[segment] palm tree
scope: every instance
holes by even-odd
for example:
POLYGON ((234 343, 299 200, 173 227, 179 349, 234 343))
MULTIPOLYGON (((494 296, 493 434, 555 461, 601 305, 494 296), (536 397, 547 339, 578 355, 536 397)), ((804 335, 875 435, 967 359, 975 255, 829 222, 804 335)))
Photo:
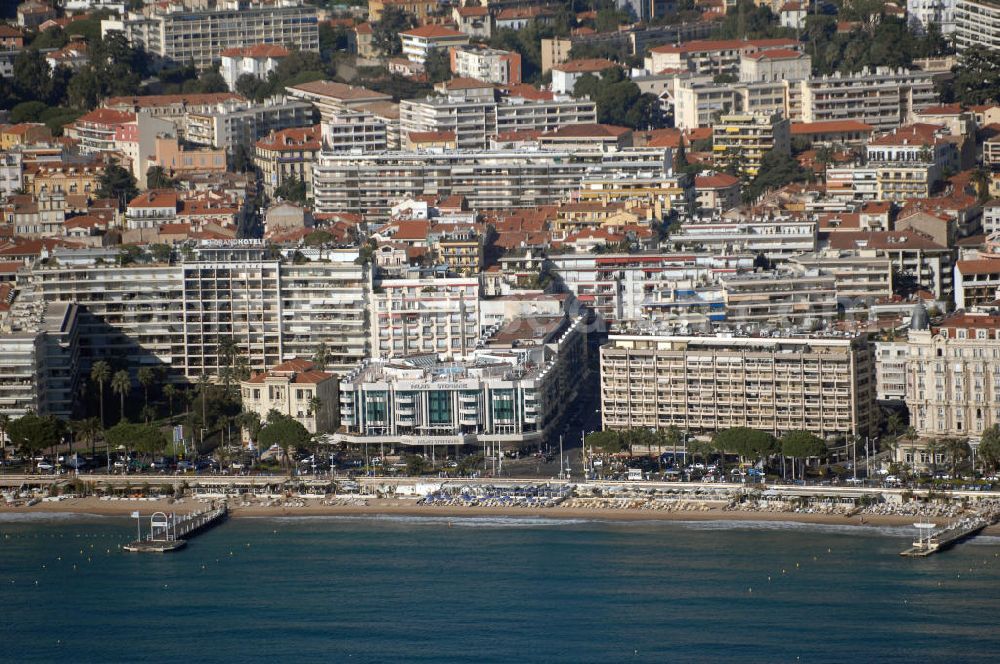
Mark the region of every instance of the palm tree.
POLYGON ((230 387, 235 371, 235 363, 236 359, 239 354, 239 349, 236 343, 232 338, 224 339, 218 344, 217 351, 222 370, 221 372, 225 393, 229 393, 230 387))
POLYGON ((144 405, 140 412, 140 416, 146 424, 149 424, 152 420, 156 418, 156 409, 153 407, 148 405, 144 405))
POLYGON ((102 430, 100 419, 91 417, 78 421, 74 423, 74 431, 84 442, 89 442, 91 451, 91 457, 96 456, 96 450, 95 443, 102 430))
POLYGON ((321 342, 317 347, 313 358, 313 362, 318 370, 324 371, 330 359, 330 355, 326 344, 321 342))
POLYGON ((143 388, 144 392, 144 405, 148 407, 148 399, 149 387, 155 382, 155 376, 151 367, 140 367, 137 373, 137 379, 139 383, 143 388))
POLYGON ((92 365, 90 376, 91 380, 99 385, 100 420, 103 427, 105 421, 103 403, 103 394, 105 383, 109 381, 111 377, 111 368, 109 364, 103 360, 99 360, 92 365))
POLYGON ((178 390, 173 384, 169 383, 163 388, 163 395, 167 398, 168 402, 169 415, 172 417, 174 415, 173 406, 174 399, 178 396, 178 390))
POLYGON ((129 393, 131 389, 131 380, 127 371, 120 370, 114 374, 111 383, 112 391, 120 397, 120 419, 124 421, 124 406, 125 398, 129 393))
POLYGON ((949 438, 944 441, 944 448, 949 458, 952 478, 956 476, 959 463, 970 456, 971 450, 967 438, 949 438))

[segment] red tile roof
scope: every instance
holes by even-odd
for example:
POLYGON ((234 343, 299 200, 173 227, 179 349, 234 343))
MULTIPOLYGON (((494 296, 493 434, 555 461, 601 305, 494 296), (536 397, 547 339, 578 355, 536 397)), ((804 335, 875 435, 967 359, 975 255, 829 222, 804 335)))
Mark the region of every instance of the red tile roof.
POLYGON ((961 260, 956 263, 958 269, 963 275, 982 274, 1000 274, 1000 258, 989 258, 983 259, 961 260))
POLYGON ((846 120, 842 121, 826 121, 806 123, 792 123, 790 128, 792 135, 805 135, 829 133, 862 132, 870 133, 874 131, 874 127, 863 122, 852 120, 846 120))
POLYGON ((236 47, 223 50, 220 55, 223 57, 239 57, 262 58, 280 58, 287 57, 289 53, 288 49, 279 44, 269 44, 261 43, 248 46, 236 47))
POLYGON ((425 25, 415 28, 400 32, 400 36, 409 36, 425 38, 437 38, 460 37, 466 36, 466 34, 454 29, 439 25, 425 25))
POLYGON ((621 65, 607 59, 599 58, 590 58, 588 59, 582 59, 572 60, 553 66, 552 69, 558 71, 568 73, 598 73, 610 68, 619 68, 621 65))
POLYGON ((697 176, 694 181, 696 190, 703 189, 715 189, 728 188, 736 185, 738 186, 740 182, 739 178, 725 173, 720 173, 710 176, 697 176))
POLYGON ((545 138, 599 138, 610 137, 617 138, 629 133, 633 130, 626 127, 617 126, 606 124, 576 124, 574 125, 563 125, 554 130, 546 132, 541 136, 545 138))

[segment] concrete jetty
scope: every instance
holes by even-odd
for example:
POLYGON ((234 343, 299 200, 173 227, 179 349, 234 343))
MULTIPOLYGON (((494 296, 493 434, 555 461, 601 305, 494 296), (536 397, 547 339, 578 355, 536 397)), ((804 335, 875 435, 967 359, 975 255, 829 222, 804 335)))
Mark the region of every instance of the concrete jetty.
MULTIPOLYGON (((185 547, 188 540, 222 522, 228 514, 228 507, 224 503, 222 506, 201 512, 193 513, 179 519, 174 515, 167 515, 162 512, 154 513, 150 518, 150 531, 144 539, 140 529, 138 539, 124 546, 124 550, 131 552, 143 552, 162 553, 175 551, 185 547)), ((139 519, 137 512, 132 515, 139 519)))

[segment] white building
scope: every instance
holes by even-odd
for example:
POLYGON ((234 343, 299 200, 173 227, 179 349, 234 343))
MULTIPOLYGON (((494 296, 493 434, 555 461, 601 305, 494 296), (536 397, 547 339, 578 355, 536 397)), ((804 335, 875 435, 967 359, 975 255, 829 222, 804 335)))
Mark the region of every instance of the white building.
POLYGON ((438 25, 426 25, 400 32, 403 56, 412 62, 423 65, 431 52, 437 49, 463 46, 469 44, 469 36, 454 29, 438 25))
POLYGON ((955 13, 957 0, 907 0, 906 5, 907 17, 909 26, 918 33, 926 33, 930 25, 935 25, 943 35, 949 35, 955 32, 955 13))
POLYGON ((372 358, 378 360, 418 354, 434 354, 443 360, 467 358, 475 349, 480 336, 479 293, 479 277, 466 278, 441 278, 385 279, 379 281, 373 291, 370 304, 371 338, 370 345, 372 358))
POLYGON ((980 45, 990 50, 1000 50, 1000 6, 989 0, 956 0, 955 9, 955 29, 954 34, 956 47, 960 53, 971 46, 980 45))
POLYGON ((515 85, 521 83, 521 55, 515 52, 489 48, 477 47, 450 48, 451 66, 452 73, 458 77, 465 77, 499 85, 515 85))
POLYGON ((251 75, 263 81, 267 81, 267 75, 276 69, 281 60, 289 55, 288 49, 279 44, 270 44, 262 43, 250 46, 236 47, 226 49, 221 52, 221 64, 220 71, 230 90, 235 91, 237 82, 242 75, 251 75))

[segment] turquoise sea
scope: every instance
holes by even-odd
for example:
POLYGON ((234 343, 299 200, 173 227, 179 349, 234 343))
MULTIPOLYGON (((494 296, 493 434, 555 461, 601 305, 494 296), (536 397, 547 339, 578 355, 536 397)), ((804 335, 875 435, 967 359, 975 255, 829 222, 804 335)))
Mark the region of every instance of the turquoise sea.
POLYGON ((122 554, 117 547, 134 535, 134 522, 119 517, 0 515, 0 661, 129 662, 783 662, 997 662, 1000 658, 1000 538, 983 537, 926 560, 904 560, 896 554, 907 546, 912 530, 782 524, 571 521, 533 518, 237 518, 193 540, 185 551, 165 556, 122 554))

